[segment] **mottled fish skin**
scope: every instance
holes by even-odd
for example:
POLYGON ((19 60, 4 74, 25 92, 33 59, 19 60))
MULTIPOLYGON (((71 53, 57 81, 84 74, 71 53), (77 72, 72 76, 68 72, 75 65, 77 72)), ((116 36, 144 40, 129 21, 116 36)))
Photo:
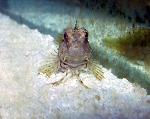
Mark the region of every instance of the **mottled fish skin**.
POLYGON ((88 40, 88 33, 86 29, 82 28, 67 28, 64 33, 64 38, 62 43, 60 44, 58 52, 58 56, 60 60, 60 69, 68 69, 68 68, 73 70, 74 69, 80 69, 82 67, 86 67, 88 62, 91 58, 91 49, 88 40))

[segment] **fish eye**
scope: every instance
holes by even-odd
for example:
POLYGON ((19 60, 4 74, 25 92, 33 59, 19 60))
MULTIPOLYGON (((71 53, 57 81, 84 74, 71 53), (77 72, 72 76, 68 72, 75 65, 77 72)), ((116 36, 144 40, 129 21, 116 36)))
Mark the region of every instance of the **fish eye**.
POLYGON ((64 35, 64 39, 67 39, 68 37, 67 33, 65 31, 64 35))
POLYGON ((88 31, 85 31, 85 38, 84 43, 88 43, 88 31))
POLYGON ((88 32, 86 30, 85 34, 85 38, 88 38, 88 32))

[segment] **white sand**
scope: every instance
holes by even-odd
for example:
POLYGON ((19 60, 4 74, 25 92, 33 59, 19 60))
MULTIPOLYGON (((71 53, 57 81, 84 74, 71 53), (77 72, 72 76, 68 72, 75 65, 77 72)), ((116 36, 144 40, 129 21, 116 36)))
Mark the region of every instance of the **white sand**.
POLYGON ((87 89, 81 85, 76 77, 69 78, 69 76, 65 78, 65 82, 64 82, 57 86, 54 86, 48 83, 54 80, 60 79, 64 74, 60 73, 54 75, 54 73, 50 79, 44 75, 38 75, 38 70, 42 62, 46 60, 47 56, 52 52, 56 49, 53 39, 50 35, 44 35, 40 33, 36 30, 31 30, 26 26, 20 25, 13 21, 8 17, 0 14, 0 79, 0 119, 56 119, 107 119, 105 118, 114 119, 124 119, 128 118, 133 119, 149 119, 150 111, 150 97, 147 93, 146 90, 137 85, 131 83, 126 79, 119 79, 111 73, 111 70, 104 69, 103 67, 105 79, 99 81, 91 74, 86 73, 81 73, 80 77, 86 85, 90 87, 90 89, 87 89))

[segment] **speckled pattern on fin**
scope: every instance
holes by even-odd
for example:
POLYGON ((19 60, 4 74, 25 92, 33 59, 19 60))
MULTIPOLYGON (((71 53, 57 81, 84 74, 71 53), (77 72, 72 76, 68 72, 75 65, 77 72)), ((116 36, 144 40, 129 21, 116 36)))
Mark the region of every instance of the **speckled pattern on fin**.
POLYGON ((60 33, 56 36, 58 37, 54 40, 55 44, 60 45, 63 41, 63 33, 60 33))
POLYGON ((91 70, 93 74, 94 74, 97 79, 101 80, 105 77, 104 76, 102 69, 102 66, 97 63, 99 62, 92 60, 90 61, 89 61, 88 65, 87 65, 89 69, 90 70, 91 70))
POLYGON ((56 73, 58 70, 58 63, 59 65, 57 58, 54 58, 53 60, 53 58, 47 62, 45 65, 41 66, 38 72, 39 73, 41 73, 47 75, 49 77, 53 74, 51 73, 56 73))

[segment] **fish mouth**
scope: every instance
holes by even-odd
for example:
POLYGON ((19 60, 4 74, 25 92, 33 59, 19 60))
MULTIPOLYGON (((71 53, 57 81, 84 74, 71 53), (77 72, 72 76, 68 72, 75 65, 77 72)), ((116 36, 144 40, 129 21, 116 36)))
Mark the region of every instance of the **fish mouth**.
POLYGON ((76 62, 70 61, 72 62, 63 62, 63 64, 68 66, 68 67, 72 69, 81 67, 86 65, 88 63, 84 61, 85 62, 76 62))
POLYGON ((87 60, 83 59, 80 58, 82 57, 67 57, 66 60, 61 60, 61 62, 65 65, 66 65, 71 68, 76 68, 81 66, 87 64, 87 60))
POLYGON ((69 59, 69 58, 65 60, 67 61, 63 61, 66 63, 75 64, 82 64, 86 62, 87 62, 87 61, 83 59, 84 60, 82 60, 78 58, 73 58, 69 59))
POLYGON ((67 62, 69 62, 75 64, 79 64, 87 61, 86 60, 83 56, 73 56, 75 57, 71 56, 73 57, 69 57, 67 58, 67 62))

